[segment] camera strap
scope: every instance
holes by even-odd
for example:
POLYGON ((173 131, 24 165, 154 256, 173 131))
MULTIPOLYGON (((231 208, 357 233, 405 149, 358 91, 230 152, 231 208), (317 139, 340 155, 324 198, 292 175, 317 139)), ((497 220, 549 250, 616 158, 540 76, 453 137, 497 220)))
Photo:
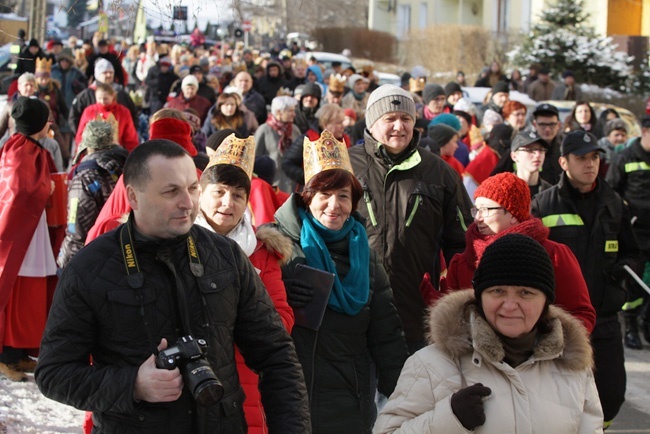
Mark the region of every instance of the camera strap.
MULTIPOLYGON (((135 250, 132 233, 132 217, 124 224, 120 231, 120 242, 122 249, 123 258, 127 274, 127 281, 130 287, 138 291, 137 298, 140 303, 140 313, 143 319, 149 339, 154 348, 154 354, 158 354, 157 345, 154 341, 146 314, 144 304, 144 296, 142 292, 142 287, 144 283, 144 275, 140 269, 135 250)), ((173 290, 177 303, 174 303, 177 311, 177 316, 180 320, 184 335, 191 334, 184 285, 177 273, 171 258, 171 249, 168 248, 159 250, 157 258, 167 266, 174 276, 174 281, 173 290)), ((190 270, 196 278, 203 276, 204 272, 204 267, 201 263, 197 248, 192 236, 188 233, 187 244, 187 248, 190 270)))

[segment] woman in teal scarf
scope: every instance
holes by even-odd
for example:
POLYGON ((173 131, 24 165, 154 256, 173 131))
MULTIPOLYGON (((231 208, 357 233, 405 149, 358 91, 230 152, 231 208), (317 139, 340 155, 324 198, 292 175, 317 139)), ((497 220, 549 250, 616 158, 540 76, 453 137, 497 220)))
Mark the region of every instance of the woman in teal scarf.
POLYGON ((325 130, 317 142, 305 141, 305 174, 306 184, 302 194, 295 193, 275 214, 276 226, 294 242, 294 250, 289 263, 281 268, 289 303, 294 308, 302 308, 311 301, 314 293, 314 285, 294 277, 296 265, 303 264, 334 274, 335 278, 322 322, 317 330, 295 324, 292 333, 310 396, 313 433, 370 433, 376 417, 375 394, 377 390, 388 397, 392 392, 407 355, 407 347, 388 278, 375 252, 370 250, 364 226, 354 212, 362 195, 362 187, 352 173, 346 147, 325 130))

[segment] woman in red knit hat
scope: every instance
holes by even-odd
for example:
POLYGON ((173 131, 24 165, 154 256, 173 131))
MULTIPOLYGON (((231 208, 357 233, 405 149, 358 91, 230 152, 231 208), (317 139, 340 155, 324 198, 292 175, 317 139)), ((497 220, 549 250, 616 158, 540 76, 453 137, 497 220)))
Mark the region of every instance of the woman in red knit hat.
POLYGON ((549 229, 544 226, 540 219, 532 217, 530 213, 530 191, 526 182, 511 173, 501 173, 485 180, 474 192, 475 205, 471 210, 474 221, 468 228, 466 234, 466 250, 462 253, 456 254, 449 265, 445 281, 447 290, 457 290, 471 287, 473 274, 486 248, 497 239, 507 234, 514 233, 524 234, 538 241, 546 250, 551 258, 556 276, 556 304, 562 307, 582 321, 590 333, 595 323, 595 311, 591 304, 588 290, 579 265, 571 250, 567 246, 548 240, 549 229))

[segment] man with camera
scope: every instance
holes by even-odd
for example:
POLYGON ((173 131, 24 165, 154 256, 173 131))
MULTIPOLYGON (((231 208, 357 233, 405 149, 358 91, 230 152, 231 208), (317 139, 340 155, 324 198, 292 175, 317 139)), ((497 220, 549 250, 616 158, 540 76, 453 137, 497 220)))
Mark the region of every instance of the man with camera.
POLYGON ((236 372, 234 345, 239 348, 248 366, 260 374, 260 388, 270 433, 311 433, 307 395, 302 373, 293 344, 255 270, 235 242, 193 225, 198 209, 199 185, 193 161, 181 147, 167 140, 153 140, 142 144, 129 155, 123 174, 129 202, 133 210, 127 223, 100 237, 78 253, 64 270, 58 286, 43 337, 35 379, 42 393, 49 398, 93 412, 94 432, 145 433, 246 433, 242 407, 244 397, 236 372))

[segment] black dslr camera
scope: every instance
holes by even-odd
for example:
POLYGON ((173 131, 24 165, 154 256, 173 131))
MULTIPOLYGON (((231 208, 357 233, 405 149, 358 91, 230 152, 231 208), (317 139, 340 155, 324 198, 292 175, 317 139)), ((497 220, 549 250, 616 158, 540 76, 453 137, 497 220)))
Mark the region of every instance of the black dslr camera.
POLYGON ((195 340, 189 335, 178 339, 175 346, 160 351, 156 359, 156 368, 171 370, 179 367, 184 383, 189 389, 197 403, 202 406, 207 407, 217 404, 221 399, 224 393, 224 389, 222 384, 213 371, 204 355, 204 353, 207 348, 207 343, 202 339, 195 340))

